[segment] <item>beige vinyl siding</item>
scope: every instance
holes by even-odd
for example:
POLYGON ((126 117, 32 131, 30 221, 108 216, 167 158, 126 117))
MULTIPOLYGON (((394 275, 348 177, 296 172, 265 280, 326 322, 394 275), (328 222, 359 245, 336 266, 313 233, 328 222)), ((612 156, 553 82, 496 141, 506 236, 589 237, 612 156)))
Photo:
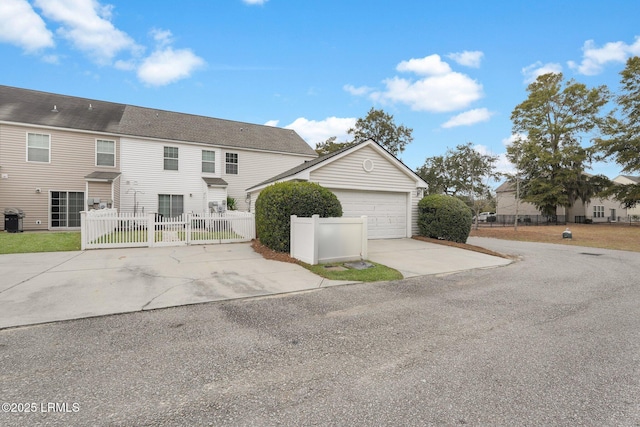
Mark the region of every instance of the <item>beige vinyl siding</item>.
MULTIPOLYGON (((2 124, 0 128, 0 174, 7 175, 6 179, 0 178, 0 213, 7 207, 16 207, 24 210, 26 216, 23 221, 23 229, 28 230, 44 230, 48 228, 49 220, 49 203, 50 191, 63 191, 86 192, 85 176, 95 171, 106 171, 113 172, 115 168, 103 168, 95 166, 95 139, 104 137, 89 133, 73 132, 57 129, 47 129, 25 126, 2 124), (27 133, 50 134, 50 163, 26 162, 27 133), (41 189, 38 194, 36 188, 41 189), (38 220, 42 224, 35 224, 38 220)), ((109 136, 104 139, 116 140, 116 153, 119 153, 119 139, 109 136)), ((4 227, 3 220, 0 227, 4 227)))
POLYGON ((105 182, 88 182, 88 194, 85 195, 85 198, 99 198, 102 203, 108 203, 112 198, 111 183, 105 182))
POLYGON ((374 190, 401 191, 410 191, 415 190, 416 182, 372 148, 367 146, 317 169, 311 173, 310 178, 311 182, 317 182, 328 188, 344 188, 374 190), (369 172, 364 170, 363 165, 364 160, 373 160, 373 170, 369 172))
POLYGON ((113 182, 113 207, 119 210, 120 210, 120 198, 121 180, 121 176, 118 176, 113 182))
POLYGON ((302 163, 306 160, 310 160, 315 157, 286 154, 241 150, 226 150, 222 149, 223 157, 225 152, 238 153, 238 174, 236 175, 223 173, 222 178, 229 184, 227 190, 228 196, 236 199, 238 210, 245 211, 249 210, 249 206, 246 202, 246 189, 256 185, 302 163))
MULTIPOLYGON (((527 215, 534 216, 541 215, 541 213, 536 206, 530 203, 521 201, 516 205, 515 191, 506 191, 504 192, 498 192, 496 195, 497 204, 496 209, 496 215, 515 215, 517 209, 519 217, 527 215)), ((558 215, 565 215, 565 209, 559 206, 556 213, 558 215)))

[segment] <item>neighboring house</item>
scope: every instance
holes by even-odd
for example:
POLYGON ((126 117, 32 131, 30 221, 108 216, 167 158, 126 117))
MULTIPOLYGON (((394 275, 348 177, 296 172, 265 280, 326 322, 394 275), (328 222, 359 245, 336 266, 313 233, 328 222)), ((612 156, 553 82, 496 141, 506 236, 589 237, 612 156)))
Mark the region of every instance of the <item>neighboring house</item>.
MULTIPOLYGON (((623 185, 636 185, 640 184, 640 177, 634 176, 624 175, 620 175, 613 179, 613 182, 623 185)), ((631 217, 635 217, 635 221, 640 215, 640 204, 632 208, 627 208, 627 215, 631 217)))
POLYGON ((94 208, 115 207, 124 212, 160 213, 169 217, 189 210, 198 213, 222 205, 228 196, 236 199, 238 209, 247 210, 251 202, 244 189, 317 156, 316 152, 292 130, 231 121, 10 87, 0 85, 0 213, 11 206, 25 211, 24 230, 43 230, 72 229, 80 227, 80 211, 94 208))
MULTIPOLYGON (((590 220, 594 222, 615 222, 623 220, 627 220, 628 214, 626 208, 613 198, 601 198, 593 197, 589 203, 576 202, 571 208, 558 207, 555 214, 564 218, 567 223, 582 223, 586 220, 590 220)), ((496 189, 496 195, 497 201, 496 214, 499 215, 513 216, 517 213, 521 217, 543 215, 532 203, 517 200, 516 195, 516 186, 509 182, 505 182, 496 189)))
POLYGON ((418 233, 417 220, 417 204, 422 197, 427 184, 409 168, 373 140, 367 140, 358 144, 306 162, 247 189, 253 204, 262 189, 276 182, 289 181, 306 181, 318 183, 334 192, 342 204, 344 217, 358 217, 364 215, 368 216, 368 230, 369 238, 396 238, 409 237, 418 233))

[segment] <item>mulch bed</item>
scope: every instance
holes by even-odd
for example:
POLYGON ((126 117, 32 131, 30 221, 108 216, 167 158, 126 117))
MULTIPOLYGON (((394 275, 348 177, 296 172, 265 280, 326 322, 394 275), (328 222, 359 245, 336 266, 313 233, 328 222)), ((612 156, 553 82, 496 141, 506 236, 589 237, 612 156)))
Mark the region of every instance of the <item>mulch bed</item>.
POLYGON ((490 255, 504 258, 511 259, 512 257, 481 247, 464 243, 461 243, 449 241, 430 238, 425 237, 421 236, 412 236, 413 239, 431 243, 454 247, 490 255))
POLYGON ((260 254, 266 259, 298 264, 298 260, 291 257, 288 253, 278 252, 271 249, 260 243, 259 239, 253 239, 251 245, 255 252, 260 254))

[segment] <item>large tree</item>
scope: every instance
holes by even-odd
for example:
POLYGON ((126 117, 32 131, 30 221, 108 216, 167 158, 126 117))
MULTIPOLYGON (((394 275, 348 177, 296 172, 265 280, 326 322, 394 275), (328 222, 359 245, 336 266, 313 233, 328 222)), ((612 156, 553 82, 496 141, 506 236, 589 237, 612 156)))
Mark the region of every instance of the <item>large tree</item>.
POLYGON ((606 177, 592 177, 584 173, 592 164, 594 151, 592 146, 582 147, 583 139, 592 138, 594 132, 602 122, 600 114, 602 108, 610 99, 609 90, 604 86, 589 88, 573 80, 564 82, 562 73, 541 75, 527 87, 528 98, 514 109, 511 116, 513 134, 517 136, 516 140, 507 147, 507 157, 516 167, 521 175, 521 199, 533 204, 544 214, 554 216, 558 206, 571 207, 578 200, 586 202, 601 190, 602 183, 606 181, 606 177))
MULTIPOLYGON (((624 69, 621 73, 621 93, 616 99, 620 111, 614 111, 607 119, 603 132, 608 138, 598 139, 598 148, 602 150, 605 158, 613 158, 622 168, 622 172, 631 174, 640 172, 640 57, 629 58, 624 69)), ((632 207, 640 202, 640 184, 615 186, 613 190, 617 199, 624 203, 627 207, 632 207)))
POLYGON ((353 142, 336 142, 337 136, 333 136, 329 138, 324 142, 316 144, 316 148, 315 150, 318 155, 321 156, 335 152, 354 144, 353 142))
POLYGON ((460 197, 464 200, 476 211, 482 209, 486 201, 491 198, 489 182, 496 180, 498 175, 495 170, 495 165, 498 157, 480 153, 475 149, 472 142, 458 145, 455 149, 448 149, 444 155, 426 158, 424 165, 418 168, 416 172, 428 185, 428 194, 443 194, 460 197))
POLYGON ((382 110, 378 110, 371 108, 366 116, 357 120, 354 128, 349 129, 348 133, 354 136, 355 141, 365 140, 371 138, 394 155, 397 156, 404 151, 405 146, 413 141, 412 132, 413 130, 402 125, 396 125, 393 119, 393 116, 386 113, 382 110))

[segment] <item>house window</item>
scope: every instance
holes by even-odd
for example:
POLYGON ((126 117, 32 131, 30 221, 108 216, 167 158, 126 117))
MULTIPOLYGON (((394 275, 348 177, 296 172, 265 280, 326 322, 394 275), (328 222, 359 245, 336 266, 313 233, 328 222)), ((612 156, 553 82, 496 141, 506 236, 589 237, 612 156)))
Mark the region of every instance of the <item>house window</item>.
POLYGON ((203 150, 202 153, 202 172, 207 173, 215 173, 215 152, 213 151, 203 150))
POLYGON ((178 147, 164 147, 164 170, 178 170, 178 147))
POLYGON ((238 154, 236 153, 227 153, 225 154, 226 158, 226 171, 225 169, 226 174, 238 174, 238 154))
POLYGON ((109 140, 102 140, 98 139, 96 142, 96 166, 100 166, 115 167, 115 141, 109 140))
POLYGON ((50 222, 52 228, 59 228, 80 227, 81 225, 80 212, 84 210, 84 192, 51 191, 50 208, 50 222))
POLYGON ((171 217, 171 218, 180 216, 183 212, 184 204, 184 200, 183 195, 169 195, 159 194, 158 197, 158 213, 166 217, 171 217))
POLYGON ((593 217, 596 218, 604 218, 604 206, 602 206, 596 205, 595 207, 594 205, 593 217))
POLYGON ((50 163, 50 135, 45 134, 27 133, 27 161, 32 162, 37 162, 50 163))

